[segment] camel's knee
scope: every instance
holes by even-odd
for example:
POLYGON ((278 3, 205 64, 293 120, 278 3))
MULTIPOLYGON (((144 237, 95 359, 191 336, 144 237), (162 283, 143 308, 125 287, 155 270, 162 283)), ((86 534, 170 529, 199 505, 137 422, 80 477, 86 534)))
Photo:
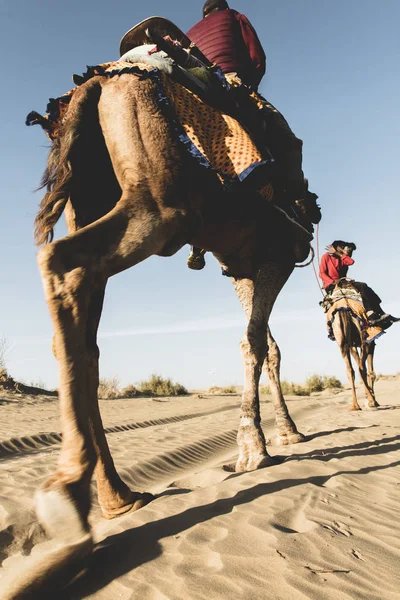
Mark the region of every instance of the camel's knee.
POLYGON ((280 369, 281 357, 279 349, 275 342, 273 345, 269 341, 268 348, 266 356, 267 363, 267 367, 269 371, 276 371, 280 369))
POLYGON ((91 288, 91 282, 87 268, 80 266, 73 266, 69 264, 68 257, 63 256, 61 241, 49 244, 41 248, 38 254, 38 262, 46 295, 48 301, 59 301, 63 304, 73 304, 85 291, 89 293, 91 288))
POLYGON ((242 355, 246 363, 254 367, 263 363, 268 351, 266 340, 261 336, 254 335, 247 333, 242 339, 240 343, 240 347, 242 355))
POLYGON ((48 273, 56 270, 58 253, 57 250, 57 242, 53 242, 44 246, 40 248, 37 255, 37 259, 40 271, 43 276, 48 273))

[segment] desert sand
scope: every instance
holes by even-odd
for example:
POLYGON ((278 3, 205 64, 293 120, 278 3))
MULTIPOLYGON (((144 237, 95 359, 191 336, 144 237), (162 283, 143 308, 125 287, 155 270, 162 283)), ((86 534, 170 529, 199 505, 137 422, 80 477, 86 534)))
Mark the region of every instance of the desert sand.
MULTIPOLYGON (((182 398, 156 399, 147 398, 100 401, 104 424, 113 456, 123 478, 135 489, 156 493, 156 500, 137 512, 109 522, 103 519, 96 503, 90 515, 96 544, 92 557, 81 564, 82 572, 64 589, 39 598, 126 600, 236 599, 399 600, 400 592, 400 378, 386 378, 376 384, 378 410, 349 413, 350 390, 335 394, 323 393, 309 397, 288 397, 288 407, 300 431, 308 437, 306 443, 283 447, 274 444, 274 414, 268 395, 262 397, 263 428, 270 440, 269 453, 281 459, 276 465, 254 472, 237 475, 223 468, 235 460, 240 400, 239 395, 213 396, 205 392, 182 398)), ((34 491, 55 468, 60 442, 57 398, 41 396, 23 396, 5 392, 0 395, 0 587, 12 572, 24 572, 26 562, 44 554, 48 545, 32 511, 34 491)))

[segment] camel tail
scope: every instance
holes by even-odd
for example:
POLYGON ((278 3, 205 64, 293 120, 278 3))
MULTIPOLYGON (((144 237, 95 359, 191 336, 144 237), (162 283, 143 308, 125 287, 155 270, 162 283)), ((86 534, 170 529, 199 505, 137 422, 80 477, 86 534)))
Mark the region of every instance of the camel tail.
POLYGON ((77 90, 70 104, 66 118, 59 135, 55 140, 49 154, 46 168, 39 189, 48 189, 40 204, 40 209, 35 219, 34 226, 34 235, 35 241, 38 246, 52 241, 54 236, 54 228, 62 214, 69 199, 73 172, 71 159, 73 152, 80 137, 86 120, 92 121, 90 113, 96 110, 97 123, 97 106, 101 89, 98 80, 92 79, 77 90))

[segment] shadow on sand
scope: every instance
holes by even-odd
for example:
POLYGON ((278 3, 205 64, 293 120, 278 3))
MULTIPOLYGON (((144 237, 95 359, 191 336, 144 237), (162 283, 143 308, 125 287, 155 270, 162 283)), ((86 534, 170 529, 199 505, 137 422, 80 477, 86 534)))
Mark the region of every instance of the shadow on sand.
MULTIPOLYGON (((355 470, 340 471, 326 476, 317 476, 300 479, 284 479, 274 482, 258 484, 248 489, 240 491, 231 498, 220 499, 208 504, 191 508, 177 514, 110 536, 96 546, 94 551, 87 561, 79 578, 74 581, 57 596, 60 600, 76 600, 99 591, 114 580, 141 565, 152 560, 161 555, 162 551, 159 541, 165 538, 178 535, 182 532, 198 524, 208 521, 214 517, 231 513, 234 507, 249 503, 266 494, 271 494, 282 490, 309 483, 318 486, 325 486, 328 481, 338 476, 349 475, 363 475, 400 465, 400 460, 385 465, 371 466, 355 470)), ((288 457, 286 461, 295 460, 316 459, 326 461, 337 458, 357 457, 390 453, 400 449, 400 436, 396 436, 353 445, 312 451, 302 454, 288 457)), ((241 477, 243 474, 235 474, 230 477, 241 477)))

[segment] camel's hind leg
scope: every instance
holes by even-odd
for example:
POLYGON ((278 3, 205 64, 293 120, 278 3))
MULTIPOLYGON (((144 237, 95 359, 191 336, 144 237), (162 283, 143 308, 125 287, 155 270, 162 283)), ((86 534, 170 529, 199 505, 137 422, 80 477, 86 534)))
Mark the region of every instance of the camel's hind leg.
POLYGON ((236 472, 250 471, 271 464, 271 459, 267 453, 265 438, 261 426, 261 421, 259 399, 259 382, 262 368, 267 352, 267 330, 269 316, 277 296, 287 279, 292 269, 278 264, 270 262, 260 270, 255 280, 247 279, 234 280, 234 287, 248 318, 248 324, 247 331, 241 343, 241 348, 244 361, 245 373, 245 378, 242 398, 241 413, 238 435, 239 455, 236 465, 236 472))
MULTIPOLYGON (((39 516, 51 534, 75 539, 88 531, 88 516, 90 508, 89 484, 100 452, 104 461, 104 468, 98 467, 106 479, 110 474, 110 462, 106 440, 100 434, 101 422, 98 415, 97 398, 97 366, 93 369, 93 354, 88 349, 88 324, 93 304, 97 302, 97 315, 101 313, 102 290, 108 277, 141 261, 160 250, 177 229, 175 219, 161 219, 151 202, 147 212, 143 210, 132 219, 129 214, 128 194, 125 194, 114 209, 104 217, 71 235, 41 249, 38 258, 47 301, 54 325, 54 344, 60 372, 60 405, 63 439, 57 472, 45 484, 38 498, 39 516), (94 289, 100 294, 96 300, 94 289)), ((117 507, 121 501, 117 495, 115 504, 112 498, 113 486, 111 481, 100 485, 103 495, 102 500, 107 509, 117 507)))
MULTIPOLYGON (((347 374, 349 382, 351 386, 352 394, 352 404, 348 410, 351 411, 357 411, 361 410, 357 398, 355 384, 355 375, 354 370, 351 363, 350 352, 348 348, 344 347, 340 347, 342 355, 346 365, 347 374)), ((335 338, 337 339, 337 334, 335 334, 335 338)))
POLYGON ((267 373, 273 401, 276 418, 276 428, 278 435, 277 440, 280 445, 293 444, 304 441, 305 439, 304 435, 298 432, 296 426, 289 413, 282 391, 280 381, 280 374, 281 354, 279 348, 268 326, 267 333, 267 341, 268 347, 267 356, 264 362, 264 368, 267 373))
POLYGON ((356 347, 352 347, 351 350, 353 357, 357 364, 361 380, 364 386, 366 396, 365 407, 368 408, 375 408, 379 406, 375 399, 374 393, 370 388, 368 382, 366 367, 366 363, 368 350, 365 344, 361 344, 360 355, 356 347))
POLYGON ((375 398, 374 386, 376 379, 376 374, 374 370, 374 355, 376 346, 375 342, 371 342, 368 346, 367 361, 367 375, 368 385, 372 392, 375 398))

